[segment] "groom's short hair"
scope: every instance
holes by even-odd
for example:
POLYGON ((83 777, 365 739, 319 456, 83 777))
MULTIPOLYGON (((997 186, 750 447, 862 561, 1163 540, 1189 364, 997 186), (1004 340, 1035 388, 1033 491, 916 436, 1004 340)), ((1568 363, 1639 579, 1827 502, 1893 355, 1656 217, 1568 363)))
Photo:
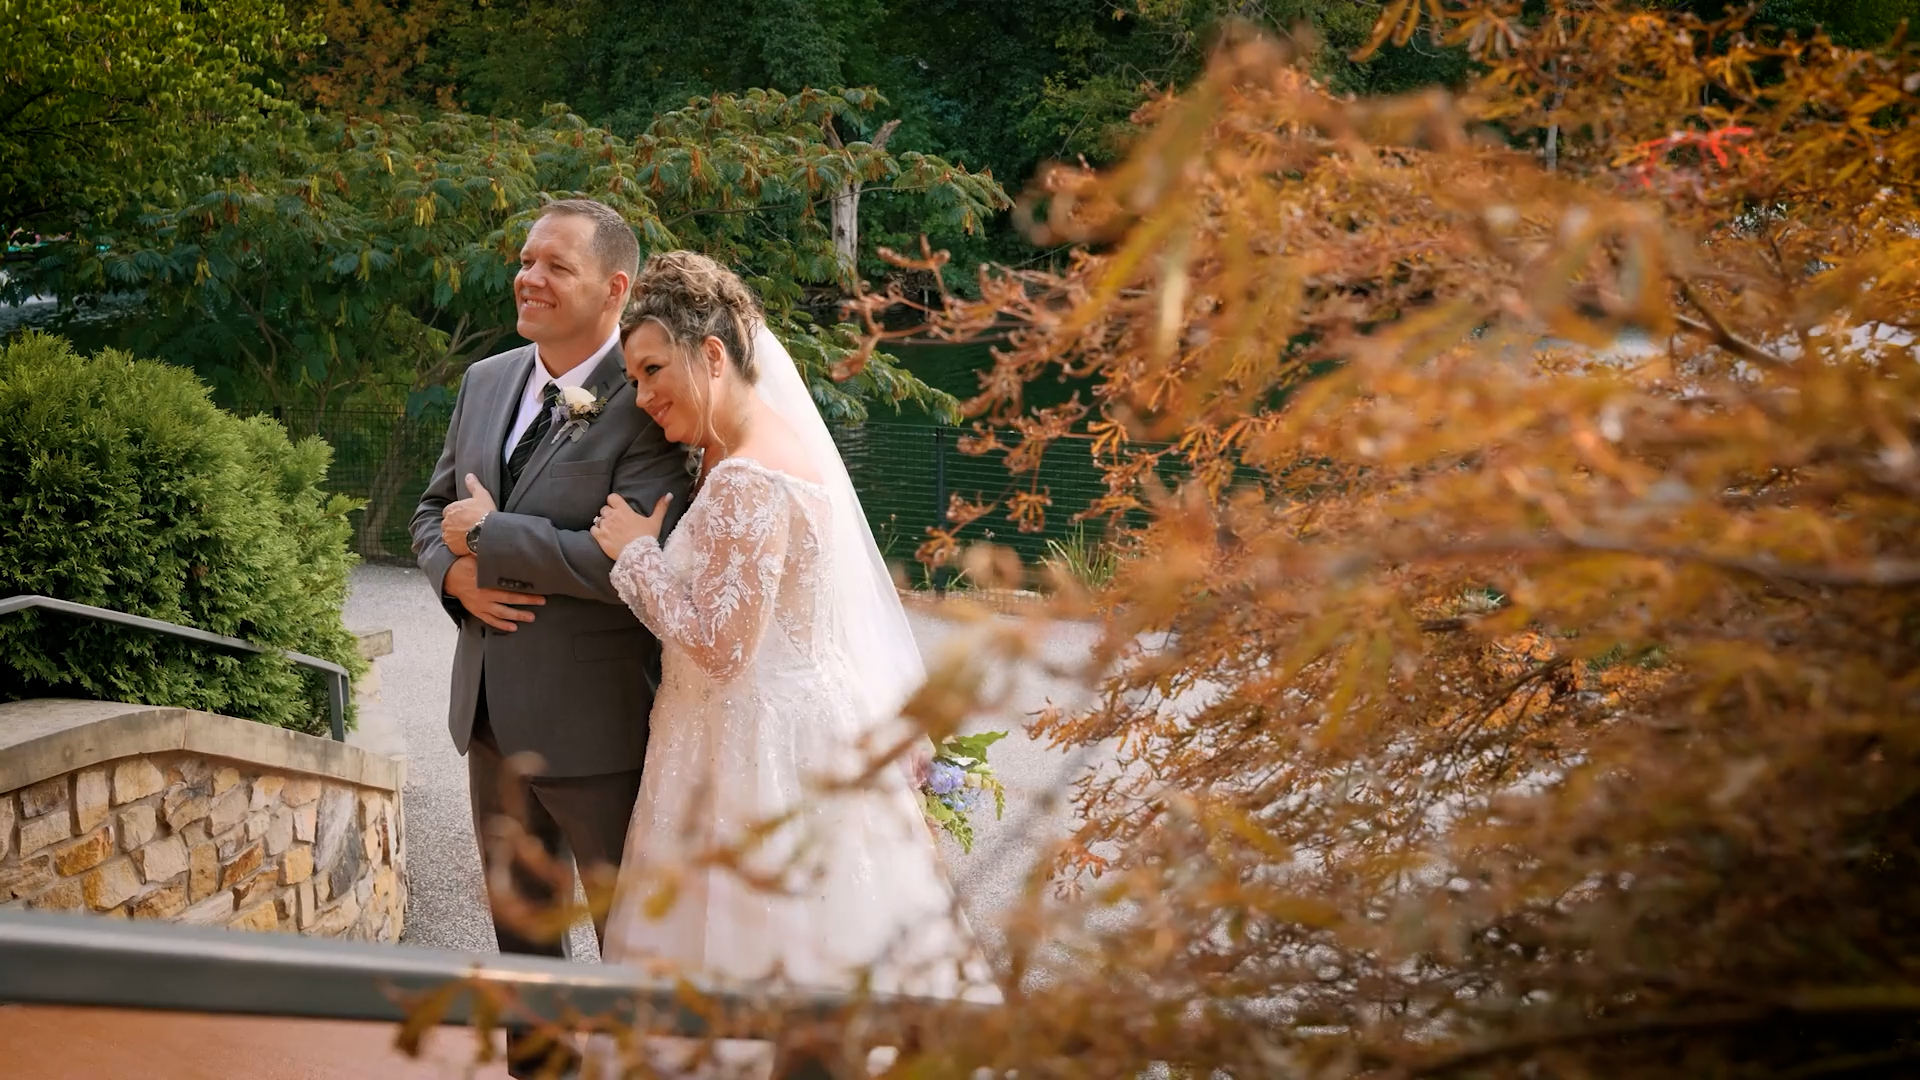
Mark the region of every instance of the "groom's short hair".
POLYGON ((604 203, 590 199, 566 199, 551 201, 542 208, 539 217, 559 215, 589 218, 593 225, 591 251, 607 273, 626 272, 630 283, 637 277, 639 266, 639 247, 632 229, 618 211, 604 203))

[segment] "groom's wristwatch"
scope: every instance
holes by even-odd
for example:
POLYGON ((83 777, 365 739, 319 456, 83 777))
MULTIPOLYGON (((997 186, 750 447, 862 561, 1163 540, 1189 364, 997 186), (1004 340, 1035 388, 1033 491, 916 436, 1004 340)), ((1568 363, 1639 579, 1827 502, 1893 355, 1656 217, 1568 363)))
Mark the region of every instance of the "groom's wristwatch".
POLYGON ((488 515, 483 514, 466 533, 465 538, 470 553, 477 554, 477 546, 483 525, 488 515))

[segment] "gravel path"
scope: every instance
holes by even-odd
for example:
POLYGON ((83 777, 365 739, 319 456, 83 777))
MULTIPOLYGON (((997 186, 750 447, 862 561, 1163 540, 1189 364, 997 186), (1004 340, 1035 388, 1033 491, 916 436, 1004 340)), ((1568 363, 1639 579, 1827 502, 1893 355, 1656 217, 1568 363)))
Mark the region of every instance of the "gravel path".
MULTIPOLYGON (((455 752, 445 726, 454 639, 453 626, 429 594, 423 574, 412 568, 368 565, 355 569, 345 615, 350 628, 392 630, 394 651, 379 662, 379 700, 372 706, 387 713, 408 761, 404 803, 410 889, 404 943, 490 953, 495 947, 484 905, 476 842, 472 830, 464 759, 455 752)), ((1006 820, 982 822, 974 852, 968 856, 949 844, 949 863, 968 915, 991 953, 998 944, 997 913, 1015 901, 1040 846, 1060 835, 1068 826, 1069 814, 1059 799, 1072 775, 1087 764, 1025 738, 1023 719, 1049 701, 1069 706, 1082 691, 1027 664, 1015 670, 1000 664, 990 676, 1003 693, 996 713, 972 718, 969 730, 1006 729, 1013 733, 992 751, 1010 795, 1006 820)), ((968 648, 976 629, 909 611, 916 638, 930 665, 943 647, 968 648)), ((1085 655, 1093 632, 1079 626, 1054 626, 1039 647, 1045 661, 1064 666, 1085 655)), ((575 932, 575 957, 590 959, 594 954, 590 929, 583 924, 575 932)))

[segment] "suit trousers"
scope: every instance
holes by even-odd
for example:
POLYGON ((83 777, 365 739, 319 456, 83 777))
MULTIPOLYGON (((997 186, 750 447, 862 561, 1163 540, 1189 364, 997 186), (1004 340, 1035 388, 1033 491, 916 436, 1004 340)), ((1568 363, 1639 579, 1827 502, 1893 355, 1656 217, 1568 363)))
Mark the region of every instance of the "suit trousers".
MULTIPOLYGON (((550 940, 502 920, 496 889, 503 877, 510 881, 516 897, 538 909, 570 901, 572 896, 559 896, 551 877, 536 874, 519 859, 509 859, 508 867, 497 866, 504 854, 489 835, 489 821, 522 814, 521 826, 557 865, 564 866, 569 853, 580 874, 592 881, 598 871, 609 886, 618 869, 641 780, 641 769, 578 777, 527 776, 509 767, 491 730, 483 678, 467 760, 472 811, 489 892, 497 943, 501 952, 562 957, 568 955, 566 934, 550 940)), ((596 935, 604 947, 604 915, 595 918, 596 935)))

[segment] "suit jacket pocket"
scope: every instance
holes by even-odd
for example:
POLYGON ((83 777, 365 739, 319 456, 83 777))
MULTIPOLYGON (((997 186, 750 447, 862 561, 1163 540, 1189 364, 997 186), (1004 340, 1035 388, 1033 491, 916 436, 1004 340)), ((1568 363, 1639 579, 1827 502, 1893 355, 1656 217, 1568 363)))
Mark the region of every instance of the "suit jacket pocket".
POLYGON ((545 472, 548 477, 556 479, 600 475, 610 475, 613 462, 604 458, 578 461, 556 462, 549 465, 545 472))
POLYGON ((578 662, 590 662, 625 659, 640 660, 646 656, 649 635, 643 628, 627 629, 576 634, 573 639, 574 658, 578 662))

